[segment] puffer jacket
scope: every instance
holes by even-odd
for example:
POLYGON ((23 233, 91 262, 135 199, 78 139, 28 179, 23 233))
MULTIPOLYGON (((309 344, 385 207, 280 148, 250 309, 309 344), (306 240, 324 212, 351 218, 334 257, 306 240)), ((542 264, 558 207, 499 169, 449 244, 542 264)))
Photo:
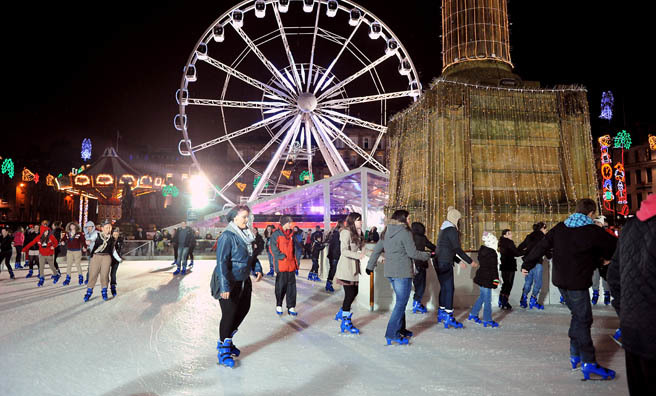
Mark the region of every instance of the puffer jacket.
MULTIPOLYGON (((234 234, 230 229, 226 229, 217 240, 216 258, 217 263, 212 276, 210 284, 211 293, 214 298, 219 299, 221 293, 227 292, 231 292, 231 283, 247 280, 250 272, 249 261, 250 256, 247 245, 239 236, 234 234)), ((255 260, 254 266, 256 272, 262 272, 261 266, 259 260, 255 260)))
POLYGON ((40 226, 40 234, 33 240, 29 243, 23 247, 22 251, 27 252, 33 245, 38 244, 39 254, 43 256, 50 256, 54 255, 55 249, 57 247, 58 243, 57 239, 53 235, 49 227, 45 226, 40 226), (44 233, 48 230, 48 235, 44 237, 44 233))
POLYGON ((273 259, 275 272, 292 272, 298 269, 298 264, 296 261, 294 235, 292 229, 287 230, 283 230, 281 226, 278 226, 271 236, 270 249, 273 259))
POLYGON ((501 258, 501 263, 500 267, 501 271, 508 272, 513 272, 517 271, 517 266, 516 257, 522 256, 521 250, 516 247, 514 241, 508 238, 502 236, 499 240, 499 251, 501 258))
POLYGON ((417 251, 411 232, 406 224, 392 219, 387 225, 386 229, 377 244, 376 244, 368 262, 367 269, 372 271, 376 267, 379 256, 384 250, 385 254, 384 276, 390 278, 412 278, 414 273, 412 260, 428 261, 431 254, 424 252, 417 251))
POLYGON ((608 269, 607 279, 613 298, 612 303, 619 315, 623 347, 630 352, 648 360, 656 360, 656 345, 653 341, 656 337, 656 294, 654 290, 656 283, 656 216, 641 221, 639 218, 631 218, 622 229, 617 248, 608 269))
POLYGON ((481 246, 478 252, 478 261, 480 265, 473 280, 475 284, 485 288, 496 289, 499 283, 498 264, 498 255, 496 251, 486 246, 481 246))

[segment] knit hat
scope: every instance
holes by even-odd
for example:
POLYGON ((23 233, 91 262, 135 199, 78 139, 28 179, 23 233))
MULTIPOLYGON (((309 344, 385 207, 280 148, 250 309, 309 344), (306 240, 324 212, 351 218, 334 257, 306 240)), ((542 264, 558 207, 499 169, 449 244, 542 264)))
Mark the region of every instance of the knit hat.
POLYGON ((650 194, 647 199, 642 201, 640 208, 637 212, 636 215, 639 220, 644 222, 653 217, 656 216, 656 194, 650 194))
POLYGON ((486 231, 483 234, 482 239, 485 246, 495 250, 499 249, 498 248, 498 240, 494 234, 486 231))
POLYGON ((451 206, 450 205, 447 209, 447 220, 453 224, 457 229, 458 223, 462 216, 460 212, 458 210, 451 206))

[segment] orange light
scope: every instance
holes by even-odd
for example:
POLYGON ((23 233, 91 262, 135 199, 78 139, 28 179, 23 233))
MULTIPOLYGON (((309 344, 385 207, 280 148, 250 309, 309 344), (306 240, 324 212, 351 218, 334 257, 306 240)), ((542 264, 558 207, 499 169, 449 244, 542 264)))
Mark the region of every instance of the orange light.
POLYGON ((656 151, 656 136, 650 134, 648 137, 648 140, 650 148, 652 151, 656 151))
POLYGON ((26 185, 24 183, 20 183, 20 187, 24 187, 26 185))
POLYGON ((106 174, 100 174, 96 176, 96 184, 103 186, 105 186, 110 185, 114 183, 114 179, 112 175, 106 174))
POLYGON ((74 184, 77 185, 82 186, 86 186, 91 184, 91 179, 86 175, 76 175, 74 179, 74 184))

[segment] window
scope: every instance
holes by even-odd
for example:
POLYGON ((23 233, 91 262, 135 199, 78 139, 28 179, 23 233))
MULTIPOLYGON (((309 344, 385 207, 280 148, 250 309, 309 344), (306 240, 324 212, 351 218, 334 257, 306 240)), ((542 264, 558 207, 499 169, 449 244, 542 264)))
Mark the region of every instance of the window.
POLYGON ((647 175, 647 183, 652 183, 652 168, 648 168, 646 169, 647 175))
POLYGON ((364 138, 363 139, 363 148, 365 149, 369 149, 369 139, 370 138, 366 137, 364 138))
POLYGON ((635 174, 636 184, 641 184, 641 178, 640 171, 638 168, 636 171, 635 169, 635 174))

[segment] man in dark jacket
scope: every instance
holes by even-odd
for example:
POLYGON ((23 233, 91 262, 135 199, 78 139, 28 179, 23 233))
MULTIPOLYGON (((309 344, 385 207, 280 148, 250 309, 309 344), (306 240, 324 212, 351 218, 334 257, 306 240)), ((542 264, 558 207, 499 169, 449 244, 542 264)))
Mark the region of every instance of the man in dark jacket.
POLYGON ((656 194, 651 194, 641 205, 635 218, 630 219, 623 228, 619 239, 618 246, 608 270, 607 278, 613 298, 612 303, 619 315, 622 342, 625 352, 627 379, 630 395, 646 394, 656 389, 656 308, 656 294, 653 290, 656 286, 656 194))
POLYGON ((465 261, 475 268, 478 267, 478 263, 469 257, 462 249, 460 243, 460 239, 457 227, 462 214, 452 206, 447 209, 447 220, 443 222, 438 237, 437 248, 436 252, 437 260, 433 261, 440 285, 439 306, 437 318, 438 323, 445 322, 445 327, 452 326, 455 328, 463 328, 462 324, 456 321, 453 315, 454 279, 454 275, 453 268, 456 261, 465 260, 460 263, 462 269, 466 269, 465 261))
POLYGON ((187 259, 194 235, 193 234, 193 230, 189 227, 187 225, 186 221, 183 221, 180 228, 176 229, 174 239, 176 240, 178 248, 178 252, 176 266, 177 264, 177 270, 172 274, 175 275, 180 274, 185 275, 187 267, 187 259), (180 268, 182 263, 182 269, 180 268))
POLYGON ((344 224, 344 220, 339 220, 336 226, 331 232, 329 236, 329 241, 328 252, 327 256, 329 261, 329 269, 328 278, 326 283, 325 290, 332 293, 334 290, 333 285, 332 287, 334 277, 336 272, 337 264, 341 255, 340 244, 340 238, 339 234, 344 224))
POLYGON ((317 225, 317 230, 312 235, 312 253, 311 257, 312 261, 312 266, 310 271, 308 275, 308 280, 320 282, 321 280, 318 275, 319 265, 319 257, 322 251, 325 246, 323 242, 323 230, 322 232, 317 225))
MULTIPOLYGON (((416 273, 413 279, 413 283, 415 288, 415 292, 413 298, 413 313, 418 313, 423 314, 427 313, 427 308, 422 303, 423 296, 425 291, 426 281, 426 270, 428 267, 428 261, 414 260, 414 264, 416 269, 416 273)), ((413 222, 411 225, 411 229, 416 249, 421 252, 425 251, 427 249, 430 251, 435 251, 436 247, 425 235, 425 225, 419 222, 413 222)), ((375 226, 371 233, 376 232, 375 226)), ((376 238, 378 239, 377 233, 376 238)))
POLYGON ((532 309, 535 308, 541 310, 545 309, 543 305, 539 303, 538 299, 542 285, 543 275, 542 256, 531 261, 527 261, 527 256, 533 249, 544 237, 547 231, 545 222, 539 222, 533 225, 533 232, 528 235, 518 248, 523 253, 524 261, 521 269, 530 269, 528 275, 526 276, 522 295, 520 299, 520 307, 532 309), (530 304, 527 304, 527 298, 530 293, 530 304), (531 288, 533 289, 531 294, 531 288))
MULTIPOLYGON (((574 369, 581 361, 584 379, 589 379, 591 374, 599 375, 606 379, 614 379, 615 371, 599 366, 596 362, 595 351, 590 331, 593 320, 589 289, 592 284, 592 273, 597 266, 600 257, 608 263, 615 249, 615 242, 611 236, 602 229, 594 225, 592 220, 596 210, 596 203, 590 199, 582 199, 577 203, 576 212, 563 222, 559 223, 548 232, 545 237, 526 257, 525 263, 536 263, 549 249, 553 249, 552 283, 558 288, 572 314, 569 332, 570 342, 570 361, 574 369)), ((525 276, 532 268, 522 267, 522 272, 525 276)))
POLYGON ((0 235, 0 267, 3 261, 5 262, 7 268, 10 275, 10 279, 15 279, 15 278, 10 262, 12 256, 13 250, 13 237, 9 234, 8 229, 2 228, 0 235))
POLYGON ((522 256, 522 252, 516 247, 514 242, 512 239, 512 231, 509 229, 503 229, 501 238, 499 240, 499 251, 501 258, 500 270, 503 282, 499 297, 498 307, 507 310, 512 310, 512 307, 509 303, 509 297, 511 293, 517 268, 516 257, 522 256))

